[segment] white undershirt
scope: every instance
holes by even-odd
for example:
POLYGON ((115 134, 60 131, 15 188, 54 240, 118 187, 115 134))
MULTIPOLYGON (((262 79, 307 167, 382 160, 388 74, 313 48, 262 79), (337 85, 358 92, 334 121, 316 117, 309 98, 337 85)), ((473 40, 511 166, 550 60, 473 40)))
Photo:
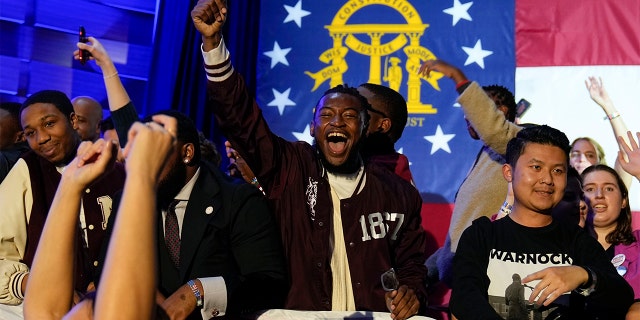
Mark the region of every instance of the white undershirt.
POLYGON ((354 175, 339 175, 328 173, 328 178, 331 192, 333 207, 333 222, 331 232, 330 243, 332 250, 332 256, 330 264, 333 276, 332 281, 332 311, 356 311, 355 302, 352 285, 348 258, 345 244, 341 214, 340 200, 350 198, 354 193, 360 182, 360 187, 359 192, 363 189, 365 177, 363 167, 361 167, 354 175), (359 179, 364 179, 361 183, 359 179))

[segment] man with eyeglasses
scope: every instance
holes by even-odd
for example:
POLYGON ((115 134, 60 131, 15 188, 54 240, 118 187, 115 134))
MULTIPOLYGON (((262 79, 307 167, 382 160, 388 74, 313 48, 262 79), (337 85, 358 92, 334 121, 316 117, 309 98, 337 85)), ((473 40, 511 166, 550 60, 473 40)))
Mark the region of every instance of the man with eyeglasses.
POLYGON ((361 152, 364 157, 370 161, 375 162, 387 168, 407 181, 414 184, 407 157, 399 153, 395 149, 395 144, 401 136, 406 125, 408 113, 407 109, 406 100, 397 92, 391 88, 376 84, 368 83, 364 83, 357 88, 359 93, 366 98, 371 106, 368 110, 370 117, 369 125, 366 138, 363 141, 361 152))

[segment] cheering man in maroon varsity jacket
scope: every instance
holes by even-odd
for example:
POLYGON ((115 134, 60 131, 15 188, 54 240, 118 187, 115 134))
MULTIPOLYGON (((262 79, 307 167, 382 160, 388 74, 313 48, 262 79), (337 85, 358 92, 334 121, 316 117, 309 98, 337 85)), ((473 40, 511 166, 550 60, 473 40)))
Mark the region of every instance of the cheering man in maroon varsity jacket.
POLYGON ((362 162, 359 152, 360 141, 367 129, 369 102, 354 89, 340 85, 325 92, 316 106, 311 125, 311 134, 315 139, 314 146, 301 142, 288 142, 271 132, 259 108, 246 89, 243 79, 233 68, 220 32, 227 15, 226 2, 221 0, 200 0, 191 13, 194 24, 202 36, 202 48, 208 80, 208 101, 214 114, 216 123, 254 172, 261 183, 273 209, 279 226, 290 273, 291 288, 286 301, 286 308, 301 310, 353 310, 390 311, 394 319, 404 319, 424 310, 426 269, 423 256, 425 235, 420 218, 421 198, 415 188, 388 170, 371 163, 362 162), (381 283, 381 275, 393 267, 400 285, 386 292, 381 283))

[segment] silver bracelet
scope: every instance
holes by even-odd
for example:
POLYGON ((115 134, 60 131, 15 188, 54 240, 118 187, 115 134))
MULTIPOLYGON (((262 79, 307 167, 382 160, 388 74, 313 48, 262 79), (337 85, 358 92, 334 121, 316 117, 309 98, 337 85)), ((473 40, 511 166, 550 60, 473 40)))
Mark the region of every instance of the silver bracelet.
POLYGON ((106 79, 104 80, 112 78, 118 75, 118 74, 117 70, 116 72, 112 74, 107 76, 103 76, 103 79, 106 79))

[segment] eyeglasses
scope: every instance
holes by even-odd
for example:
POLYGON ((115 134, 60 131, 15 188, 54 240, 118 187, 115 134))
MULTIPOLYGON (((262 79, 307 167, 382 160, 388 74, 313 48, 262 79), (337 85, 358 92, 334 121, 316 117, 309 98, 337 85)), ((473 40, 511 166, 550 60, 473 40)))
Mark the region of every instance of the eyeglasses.
POLYGON ((367 109, 367 110, 380 115, 384 117, 385 118, 389 118, 384 112, 377 110, 376 110, 371 107, 370 107, 368 108, 367 109))
POLYGON ((396 275, 395 270, 392 268, 382 274, 381 276, 381 280, 382 286, 385 291, 390 291, 397 290, 399 286, 399 282, 396 275))

